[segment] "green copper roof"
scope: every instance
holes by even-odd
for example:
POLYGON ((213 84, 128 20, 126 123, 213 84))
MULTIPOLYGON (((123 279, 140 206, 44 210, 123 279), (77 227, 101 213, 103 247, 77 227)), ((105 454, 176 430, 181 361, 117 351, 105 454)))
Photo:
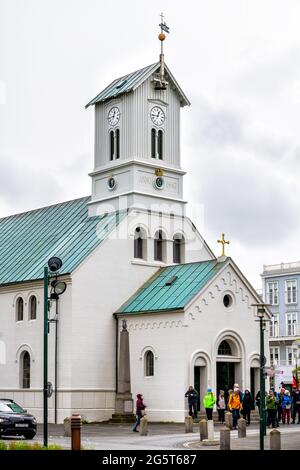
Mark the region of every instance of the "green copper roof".
POLYGON ((197 262, 170 266, 161 269, 148 281, 143 285, 141 289, 128 300, 120 309, 117 313, 129 313, 131 314, 145 312, 152 312, 183 309, 193 298, 220 270, 225 264, 212 259, 211 261, 197 262))
MULTIPOLYGON (((122 94, 130 92, 134 90, 139 86, 153 73, 157 71, 160 66, 160 62, 157 62, 141 69, 121 77, 115 80, 103 90, 93 99, 86 105, 86 108, 97 103, 105 101, 116 97, 122 94)), ((165 63, 165 69, 168 75, 175 86, 179 94, 184 105, 189 105, 190 103, 168 68, 165 63)))
POLYGON ((118 224, 121 219, 126 215, 126 211, 113 213, 105 216, 88 217, 88 203, 91 197, 86 197, 0 219, 0 285, 39 279, 43 278, 43 269, 47 264, 48 259, 52 256, 59 256, 64 262, 60 274, 71 273, 109 234, 118 224))

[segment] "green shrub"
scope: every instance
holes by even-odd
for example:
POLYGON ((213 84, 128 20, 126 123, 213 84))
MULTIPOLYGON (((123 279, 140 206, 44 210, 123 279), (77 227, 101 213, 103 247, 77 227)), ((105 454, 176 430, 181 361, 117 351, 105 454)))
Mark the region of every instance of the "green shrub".
POLYGON ((31 446, 28 442, 24 441, 13 441, 8 444, 8 450, 30 450, 31 446))
POLYGON ((3 450, 7 450, 7 446, 5 442, 1 441, 0 442, 0 451, 3 450))
POLYGON ((63 447, 55 443, 51 444, 46 448, 40 443, 38 442, 30 443, 26 441, 25 441, 15 440, 17 441, 12 441, 7 444, 3 441, 0 441, 0 450, 63 450, 63 447))
POLYGON ((58 444, 54 443, 53 444, 49 444, 47 448, 43 448, 43 450, 64 450, 64 448, 58 444))

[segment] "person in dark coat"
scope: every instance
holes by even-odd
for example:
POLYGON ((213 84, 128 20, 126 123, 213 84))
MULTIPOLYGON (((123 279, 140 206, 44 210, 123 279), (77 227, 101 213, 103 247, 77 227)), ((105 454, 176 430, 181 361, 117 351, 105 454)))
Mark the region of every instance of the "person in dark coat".
POLYGON ((198 392, 194 389, 192 385, 190 385, 189 388, 185 394, 185 398, 186 396, 188 399, 189 411, 189 415, 194 418, 197 418, 197 408, 198 392))
POLYGON ((254 401, 249 389, 245 389, 245 392, 242 399, 242 404, 243 408, 242 410, 243 418, 246 420, 247 417, 247 425, 250 425, 250 419, 251 411, 253 408, 254 401))
POLYGON ((298 419, 297 424, 300 424, 300 391, 299 387, 295 388, 294 388, 292 392, 292 402, 293 406, 292 417, 292 424, 295 424, 296 417, 297 415, 298 419))
POLYGON ((143 398, 142 394, 137 394, 136 407, 136 421, 132 430, 134 432, 138 432, 137 428, 140 424, 140 421, 144 413, 146 406, 143 402, 143 398))

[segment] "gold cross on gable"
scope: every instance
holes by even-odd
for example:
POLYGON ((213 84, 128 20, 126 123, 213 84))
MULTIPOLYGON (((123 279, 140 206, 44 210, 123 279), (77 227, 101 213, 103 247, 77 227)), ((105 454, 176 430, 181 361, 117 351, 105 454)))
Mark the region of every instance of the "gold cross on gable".
POLYGON ((225 244, 230 244, 230 241, 226 241, 225 239, 225 235, 223 232, 222 235, 221 240, 217 240, 217 242, 222 244, 222 255, 220 256, 225 256, 225 244))

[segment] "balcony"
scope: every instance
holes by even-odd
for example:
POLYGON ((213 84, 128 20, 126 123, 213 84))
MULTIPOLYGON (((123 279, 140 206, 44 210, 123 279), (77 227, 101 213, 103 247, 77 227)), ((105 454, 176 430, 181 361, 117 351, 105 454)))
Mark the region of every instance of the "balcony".
POLYGON ((294 323, 290 325, 286 325, 283 327, 279 328, 278 325, 274 325, 270 324, 269 327, 269 341, 273 343, 278 342, 292 342, 296 339, 300 337, 300 324, 298 323, 294 323))
MULTIPOLYGON (((274 361, 270 360, 271 367, 272 366, 276 368, 276 366, 289 366, 293 368, 296 368, 296 360, 294 357, 293 360, 272 360, 274 361)), ((297 368, 299 369, 300 361, 298 358, 297 368)))
POLYGON ((262 276, 267 276, 273 274, 280 274, 287 273, 285 274, 292 273, 300 273, 300 261, 296 261, 298 262, 283 263, 271 265, 263 265, 263 271, 262 276))

